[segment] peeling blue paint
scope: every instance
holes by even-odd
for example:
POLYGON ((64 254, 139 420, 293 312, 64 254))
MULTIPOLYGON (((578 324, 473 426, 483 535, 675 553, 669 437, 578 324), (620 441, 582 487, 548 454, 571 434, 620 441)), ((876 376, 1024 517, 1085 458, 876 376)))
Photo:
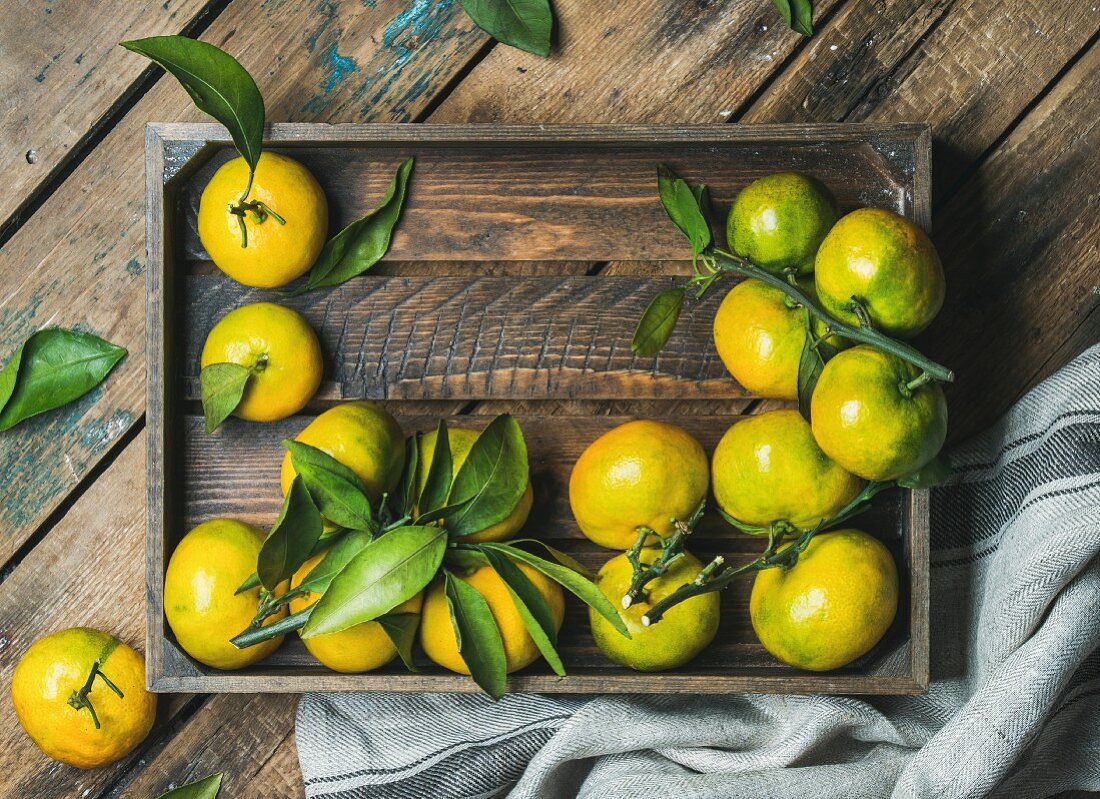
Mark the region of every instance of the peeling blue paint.
POLYGON ((308 52, 313 53, 316 49, 321 38, 327 31, 329 27, 334 20, 338 10, 338 3, 331 0, 320 0, 317 11, 324 16, 321 22, 311 34, 307 34, 304 40, 305 46, 308 52))
POLYGON ((125 269, 128 274, 136 276, 141 275, 143 271, 143 266, 136 258, 132 258, 125 264, 125 269))
POLYGON ((408 29, 410 35, 419 36, 431 29, 435 15, 429 13, 434 9, 437 13, 450 7, 452 0, 413 0, 408 9, 397 16, 387 27, 383 34, 383 43, 388 46, 392 45, 396 38, 408 29))
POLYGON ((52 65, 59 61, 63 53, 63 51, 54 55, 49 63, 46 64, 38 74, 34 78, 37 82, 42 83, 45 79, 46 73, 52 65))
POLYGON ((372 9, 377 9, 377 0, 362 0, 363 6, 372 9))
POLYGON ((323 85, 324 92, 328 94, 349 75, 359 71, 359 67, 355 59, 349 56, 340 55, 337 50, 337 46, 334 42, 327 51, 328 67, 328 75, 323 85))

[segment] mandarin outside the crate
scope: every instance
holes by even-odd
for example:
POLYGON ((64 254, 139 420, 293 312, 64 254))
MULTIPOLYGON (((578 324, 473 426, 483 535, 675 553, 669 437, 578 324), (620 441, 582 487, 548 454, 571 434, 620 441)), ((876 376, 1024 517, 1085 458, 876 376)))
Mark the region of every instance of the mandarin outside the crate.
POLYGON ((740 419, 727 430, 714 451, 712 469, 714 496, 721 509, 730 516, 748 525, 767 526, 773 522, 786 521, 803 530, 830 518, 857 496, 863 485, 860 479, 847 471, 822 451, 815 441, 810 426, 795 409, 782 409, 740 419))
POLYGON ((648 527, 661 536, 668 536, 674 528, 673 520, 689 521, 705 496, 710 478, 706 455, 698 441, 683 429, 670 423, 648 420, 638 420, 623 424, 605 433, 590 444, 574 464, 569 480, 569 495, 572 512, 582 532, 595 543, 613 549, 627 549, 635 542, 639 525, 648 527))
MULTIPOLYGON (((176 547, 169 561, 164 580, 164 601, 165 615, 179 645, 192 657, 209 666, 220 669, 238 669, 258 662, 277 649, 282 640, 282 636, 239 650, 229 640, 247 627, 257 612, 260 591, 258 587, 236 594, 237 588, 255 572, 258 553, 266 537, 264 530, 234 519, 220 518, 202 523, 190 531, 176 547)), ((282 607, 263 623, 269 624, 284 616, 286 608, 282 607)))
POLYGON ((810 176, 793 172, 783 172, 763 177, 749 184, 736 197, 727 220, 727 241, 734 252, 770 272, 779 273, 790 268, 802 276, 814 270, 814 257, 821 242, 838 217, 835 201, 826 186, 810 176))
MULTIPOLYGON (((457 576, 475 589, 484 597, 500 631, 505 650, 507 674, 523 668, 538 659, 540 655, 537 645, 528 632, 506 585, 491 566, 485 564, 467 575, 457 576)), ((452 622, 443 579, 438 578, 428 587, 424 602, 420 628, 420 643, 426 655, 435 663, 456 673, 469 674, 470 670, 461 656, 452 622)), ((546 601, 556 630, 560 630, 564 615, 564 597, 560 586, 527 564, 515 562, 516 566, 532 583, 546 601)))
POLYGON ((144 659, 139 653, 109 634, 89 628, 71 628, 52 633, 33 643, 20 659, 12 674, 11 694, 16 714, 25 731, 47 756, 80 768, 97 768, 119 760, 138 746, 150 732, 156 715, 156 696, 146 691, 144 659), (94 665, 98 672, 83 695, 94 665))
MULTIPOLYGON (((525 490, 511 513, 501 521, 481 531, 455 539, 468 543, 503 540, 514 537, 526 522, 533 504, 533 491, 529 478, 525 490)), ((455 476, 465 462, 474 443, 480 435, 479 431, 460 428, 448 428, 448 438, 452 459, 452 471, 455 476)), ((417 496, 424 490, 433 459, 437 436, 437 431, 433 430, 420 437, 417 471, 417 496)), ((432 508, 422 508, 425 513, 432 508)))
POLYGON ((868 345, 860 345, 837 355, 827 362, 819 378, 811 400, 811 416, 814 436, 823 451, 848 470, 868 480, 884 481, 897 479, 916 472, 934 458, 942 448, 947 435, 947 407, 942 388, 934 382, 922 383, 921 370, 895 356, 868 345))
POLYGON ((896 566, 890 553, 880 541, 860 530, 846 529, 814 535, 792 568, 771 568, 757 572, 750 597, 750 615, 755 632, 766 649, 779 660, 801 669, 823 671, 841 667, 866 654, 884 635, 893 621, 898 604, 898 578, 896 566))
MULTIPOLYGON (((716 636, 720 617, 720 595, 716 592, 700 594, 674 606, 656 623, 644 626, 642 619, 654 603, 664 598, 681 586, 692 581, 702 570, 703 564, 690 553, 685 552, 672 562, 666 572, 645 585, 645 600, 632 603, 630 607, 619 612, 632 637, 628 638, 620 633, 597 611, 589 609, 589 618, 593 637, 604 654, 617 663, 641 671, 660 671, 681 666, 696 657, 716 636)), ((632 566, 625 553, 610 558, 599 571, 595 582, 606 598, 617 608, 630 587, 633 574, 632 566)), ((660 548, 643 548, 638 555, 642 564, 652 563, 660 554, 660 548)))
POLYGON ((233 158, 215 172, 201 195, 197 223, 200 240, 213 261, 223 272, 244 285, 267 288, 284 286, 304 274, 315 262, 325 242, 328 226, 328 208, 323 190, 306 168, 295 160, 281 154, 265 151, 260 155, 247 201, 259 200, 283 221, 270 214, 246 212, 243 218, 246 229, 247 246, 243 246, 239 216, 229 209, 240 200, 249 179, 249 167, 243 158, 233 158))
MULTIPOLYGON (((390 662, 398 653, 386 631, 377 621, 369 621, 338 632, 315 636, 302 640, 308 651, 322 664, 336 671, 346 673, 362 673, 376 669, 390 662)), ((322 560, 325 553, 320 553, 307 560, 292 577, 291 588, 297 587, 322 560)), ((288 602, 290 613, 297 613, 320 599, 321 594, 310 592, 292 599, 288 602)), ((422 592, 393 609, 391 613, 420 613, 423 597, 422 592)))
POLYGON ((295 310, 274 303, 262 302, 242 306, 227 313, 211 330, 206 339, 201 356, 201 368, 218 363, 234 363, 253 370, 234 415, 250 421, 272 421, 288 417, 304 408, 320 386, 323 369, 321 348, 317 336, 304 317, 295 310))
POLYGON ((863 305, 873 325, 887 335, 904 338, 912 337, 927 327, 942 307, 945 294, 945 282, 942 264, 934 246, 925 231, 908 219, 888 210, 862 207, 841 218, 829 232, 817 253, 815 264, 815 281, 818 298, 825 309, 834 316, 853 325, 859 324, 858 316, 848 305, 853 298, 863 305))

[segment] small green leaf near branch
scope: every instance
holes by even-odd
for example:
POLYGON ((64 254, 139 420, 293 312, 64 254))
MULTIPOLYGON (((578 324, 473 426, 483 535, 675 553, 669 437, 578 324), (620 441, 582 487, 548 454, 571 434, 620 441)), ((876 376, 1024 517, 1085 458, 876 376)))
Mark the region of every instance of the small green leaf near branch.
POLYGON ((33 333, 0 371, 0 431, 6 430, 33 416, 62 406, 84 395, 97 386, 127 353, 126 349, 110 343, 92 334, 50 327, 33 333))
POLYGON ((292 576, 311 555, 323 529, 320 513, 305 485, 303 478, 299 475, 293 481, 285 499, 281 512, 257 557, 257 573, 261 583, 268 591, 274 591, 278 585, 292 576))
POLYGON ((178 787, 162 794, 158 799, 216 799, 219 793, 223 777, 223 773, 217 773, 207 777, 178 787))
POLYGON ((234 412, 240 404, 249 380, 253 373, 251 369, 237 363, 214 363, 202 368, 200 375, 200 391, 205 420, 206 433, 211 433, 234 412))
POLYGON ((698 256, 710 245, 712 236, 709 224, 703 212, 704 202, 709 205, 709 195, 704 185, 694 190, 664 164, 659 164, 658 169, 658 191, 660 200, 667 214, 690 242, 694 256, 698 256))
POLYGON ((496 417, 482 432, 474 443, 451 485, 448 505, 460 507, 457 512, 447 514, 445 524, 451 536, 462 536, 475 533, 502 521, 513 512, 526 489, 529 479, 526 444, 519 424, 507 413, 496 417))
POLYGON ((551 35, 553 24, 553 14, 548 0, 458 0, 463 8, 478 26, 502 43, 539 56, 548 57, 551 47, 551 35))
POLYGON ((655 296, 639 321, 632 338, 631 349, 638 357, 653 357, 664 347, 675 328, 682 309, 686 290, 682 286, 665 290, 655 296))
POLYGON ((375 525, 369 499, 362 481, 353 471, 324 451, 298 441, 287 439, 282 442, 290 454, 293 466, 323 516, 334 524, 353 530, 373 530, 375 525))

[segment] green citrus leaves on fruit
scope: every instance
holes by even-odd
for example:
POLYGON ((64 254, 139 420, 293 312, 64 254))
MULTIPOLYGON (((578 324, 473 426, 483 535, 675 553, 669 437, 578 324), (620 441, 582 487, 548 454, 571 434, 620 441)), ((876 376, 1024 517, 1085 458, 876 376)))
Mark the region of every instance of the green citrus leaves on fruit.
POLYGON ((811 413, 813 433, 822 450, 848 470, 866 479, 880 481, 892 480, 914 473, 938 454, 945 440, 947 429, 947 408, 942 389, 936 383, 927 383, 911 389, 907 387, 922 374, 917 368, 895 356, 870 346, 861 345, 838 354, 825 365, 812 396, 811 413))
POLYGON ((726 514, 749 525, 765 526, 778 521, 786 521, 804 530, 832 517, 858 494, 863 482, 824 453, 815 441, 810 426, 796 410, 783 409, 741 419, 729 428, 715 449, 712 464, 713 491, 717 503, 726 514))
POLYGON ((750 598, 750 615, 755 632, 766 649, 781 662, 806 670, 823 671, 841 667, 864 655, 881 639, 894 619, 898 601, 898 574, 893 558, 881 542, 860 530, 847 529, 814 536, 793 567, 765 569, 757 573, 750 598))
POLYGON ((808 274, 814 270, 814 258, 820 244, 838 217, 835 201, 826 187, 814 178, 798 173, 786 172, 770 175, 756 180, 739 193, 731 209, 727 222, 727 240, 734 252, 770 272, 778 273, 793 268, 799 274, 808 274))
POLYGON ((849 304, 853 298, 863 305, 875 327, 888 335, 905 338, 916 335, 930 323, 942 306, 946 289, 943 270, 938 254, 927 234, 911 221, 891 211, 875 208, 861 208, 841 218, 824 239, 815 259, 815 278, 818 297, 825 309, 838 318, 851 324, 858 324, 858 317, 849 304))
MULTIPOLYGON (((631 635, 629 639, 618 632, 597 612, 590 608, 589 615, 593 638, 604 654, 617 663, 641 671, 661 671, 681 666, 696 657, 715 637, 720 619, 720 594, 713 592, 693 597, 671 608, 658 623, 647 626, 640 621, 652 605, 697 576, 704 566, 690 553, 685 552, 672 562, 667 571, 646 584, 646 598, 619 612, 631 635)), ((599 570, 595 585, 617 608, 630 587, 633 571, 625 553, 612 558, 599 570)), ((638 555, 641 563, 652 563, 660 554, 660 548, 643 548, 638 555)))
POLYGON ((704 498, 708 484, 708 465, 704 449, 690 434, 676 425, 653 420, 636 420, 616 427, 593 441, 576 461, 570 476, 569 495, 573 514, 582 532, 595 543, 613 549, 626 549, 636 541, 638 526, 646 526, 665 537, 673 531, 673 519, 684 521, 690 519, 704 498))

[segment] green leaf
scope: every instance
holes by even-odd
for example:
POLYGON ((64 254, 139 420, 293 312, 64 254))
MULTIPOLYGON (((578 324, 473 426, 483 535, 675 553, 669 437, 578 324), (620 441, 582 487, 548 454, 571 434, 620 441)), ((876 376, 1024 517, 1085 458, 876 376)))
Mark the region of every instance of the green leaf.
POLYGON ((943 484, 951 474, 951 466, 946 456, 942 452, 914 473, 897 480, 897 485, 905 488, 916 489, 929 488, 943 484))
POLYGON ((201 398, 205 417, 205 428, 207 433, 211 433, 234 412, 240 403, 249 380, 252 374, 251 370, 241 365, 233 363, 216 363, 204 367, 200 373, 201 398))
POLYGON ((468 667, 475 682, 487 693, 496 700, 506 692, 506 657, 501 634, 487 602, 475 588, 449 572, 445 572, 445 590, 460 654, 468 667))
POLYGON ((557 638, 557 631, 551 610, 545 599, 527 576, 505 555, 495 550, 487 549, 483 553, 510 593, 513 603, 523 622, 525 627, 543 656, 556 674, 561 677, 566 677, 565 668, 556 650, 557 638))
POLYGON ((460 4, 478 26, 500 42, 533 54, 545 57, 550 53, 553 18, 549 0, 459 0, 460 4))
POLYGON ((420 619, 420 614, 403 612, 383 615, 379 617, 377 621, 390 639, 403 663, 410 672, 418 673, 419 669, 415 665, 412 654, 412 646, 415 639, 420 619))
POLYGON ((530 544, 535 544, 546 550, 554 560, 590 580, 594 578, 593 573, 572 557, 539 539, 529 538, 522 539, 514 539, 508 542, 509 545, 530 544))
MULTIPOLYGON (((336 528, 335 530, 324 532, 313 548, 310 557, 321 553, 333 546, 345 536, 349 531, 343 528, 336 528)), ((235 595, 238 595, 261 585, 259 577, 257 573, 253 572, 235 591, 235 595)))
POLYGON ((772 0, 784 21, 796 32, 808 37, 812 35, 812 8, 810 0, 772 0))
POLYGON ((217 773, 197 781, 186 784, 171 790, 161 795, 158 799, 215 799, 219 793, 223 777, 223 773, 217 773))
POLYGON ((299 585, 303 588, 315 593, 322 594, 326 592, 332 581, 347 565, 350 561, 375 539, 370 532, 365 530, 356 530, 350 532, 333 545, 299 585))
POLYGON ((797 378, 797 394, 799 410, 802 416, 808 421, 810 420, 810 405, 813 392, 824 366, 824 361, 817 349, 813 346, 814 334, 808 321, 805 326, 805 337, 803 349, 799 359, 797 378))
POLYGON ((496 550, 533 567, 568 590, 607 619, 620 633, 629 638, 631 637, 616 609, 592 582, 572 569, 549 561, 510 545, 497 543, 483 543, 478 545, 481 550, 496 550))
POLYGON ((312 267, 304 287, 284 293, 284 296, 296 296, 317 288, 338 285, 367 271, 385 255, 389 248, 393 231, 399 219, 404 203, 408 179, 413 167, 414 159, 409 158, 401 164, 382 201, 374 211, 346 227, 327 242, 312 267))
POLYGON ((302 637, 307 638, 327 633, 337 632, 384 615, 419 592, 428 584, 439 568, 446 546, 446 532, 439 527, 407 526, 398 528, 378 538, 363 548, 331 582, 303 630, 302 637))
POLYGON ((453 481, 448 502, 452 506, 461 506, 457 512, 447 515, 445 524, 450 535, 459 536, 473 534, 502 521, 512 513, 526 489, 529 479, 527 449, 521 428, 511 415, 503 414, 496 417, 477 438, 453 481))
POLYGON ((324 517, 335 524, 354 530, 373 530, 375 525, 368 495, 360 478, 349 468, 322 450, 300 442, 287 439, 282 443, 290 453, 293 467, 303 480, 308 491, 324 517))
POLYGON ((0 431, 6 430, 30 417, 59 407, 84 395, 101 382, 127 351, 94 335, 60 328, 50 328, 33 333, 0 371, 0 431))
POLYGON ((278 584, 290 578, 310 556, 321 535, 323 526, 319 510, 305 487, 302 477, 298 476, 294 480, 287 494, 280 514, 269 535, 262 545, 257 558, 257 573, 263 586, 273 591, 278 584))
POLYGON ((439 419, 432 457, 425 484, 417 503, 422 513, 430 513, 443 507, 451 490, 453 477, 453 465, 448 430, 445 420, 439 419))
POLYGON ((682 286, 660 292, 653 298, 640 320, 634 332, 631 344, 632 351, 639 357, 650 357, 656 355, 666 344, 677 323, 685 297, 685 290, 682 286))
POLYGON ((414 435, 406 438, 405 445, 406 454, 403 471, 397 490, 388 495, 386 502, 386 509, 389 522, 400 519, 405 516, 411 516, 415 513, 416 495, 416 488, 419 465, 419 454, 418 437, 414 435))
POLYGON ((661 202, 668 215, 690 242, 695 255, 701 254, 711 241, 711 233, 709 225, 700 208, 700 200, 707 192, 701 191, 698 197, 685 181, 677 176, 666 165, 662 164, 658 166, 658 189, 661 202))
POLYGON ((705 184, 701 184, 691 188, 692 193, 700 210, 706 219, 711 211, 711 201, 709 187, 705 184))
POLYGON ((121 46, 147 57, 176 77, 199 109, 208 114, 227 128, 238 151, 254 172, 262 150, 265 113, 263 98, 252 77, 237 60, 213 45, 186 37, 169 35, 122 42, 121 46))

